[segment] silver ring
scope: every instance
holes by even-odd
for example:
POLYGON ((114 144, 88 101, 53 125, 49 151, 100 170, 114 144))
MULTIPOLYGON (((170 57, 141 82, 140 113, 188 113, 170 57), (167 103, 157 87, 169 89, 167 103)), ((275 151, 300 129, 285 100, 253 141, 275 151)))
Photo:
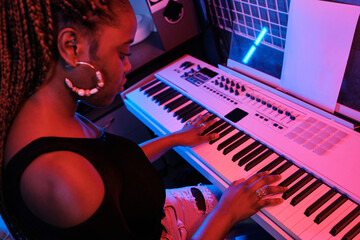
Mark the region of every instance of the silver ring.
POLYGON ((266 187, 263 187, 261 188, 256 191, 256 195, 261 199, 267 195, 265 188, 266 187))

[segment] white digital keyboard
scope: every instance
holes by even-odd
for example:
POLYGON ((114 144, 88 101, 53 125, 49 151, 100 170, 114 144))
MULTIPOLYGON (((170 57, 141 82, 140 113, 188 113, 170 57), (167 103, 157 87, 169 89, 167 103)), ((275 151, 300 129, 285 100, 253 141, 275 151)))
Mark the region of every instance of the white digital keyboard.
POLYGON ((180 130, 186 121, 201 113, 212 113, 211 117, 219 120, 203 134, 215 132, 221 134, 218 140, 191 148, 187 147, 175 147, 176 151, 221 190, 225 190, 235 180, 248 177, 258 172, 267 170, 274 174, 282 174, 282 179, 280 184, 290 189, 283 194, 284 203, 278 206, 265 208, 252 217, 277 239, 360 239, 360 180, 359 176, 360 164, 360 137, 359 133, 307 108, 305 103, 301 106, 281 96, 276 90, 268 91, 245 80, 239 78, 190 56, 186 55, 156 73, 154 78, 145 79, 121 94, 128 109, 159 136, 180 130))

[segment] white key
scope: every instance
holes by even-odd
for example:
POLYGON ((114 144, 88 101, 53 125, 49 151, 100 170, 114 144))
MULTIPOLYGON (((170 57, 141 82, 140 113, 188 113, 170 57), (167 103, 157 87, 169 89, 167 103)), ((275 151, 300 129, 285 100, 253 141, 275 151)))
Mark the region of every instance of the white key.
MULTIPOLYGON (((360 222, 360 216, 359 216, 356 218, 347 226, 335 236, 329 239, 334 240, 341 240, 354 226, 360 222)), ((359 234, 353 239, 360 239, 360 234, 359 234)))
POLYGON ((355 209, 357 205, 354 203, 348 200, 348 201, 344 203, 341 207, 345 208, 347 206, 346 210, 344 210, 341 214, 336 216, 336 217, 331 215, 337 214, 336 211, 329 216, 328 218, 331 218, 328 220, 329 219, 324 220, 321 224, 326 224, 325 220, 326 221, 331 221, 320 233, 315 236, 314 240, 331 239, 329 238, 333 237, 330 233, 331 229, 347 215, 354 209, 355 209))
MULTIPOLYGON (((328 234, 332 226, 331 223, 335 221, 336 221, 336 219, 340 217, 343 212, 347 210, 351 205, 351 201, 347 201, 338 208, 330 215, 319 224, 314 223, 305 231, 300 235, 300 238, 303 239, 312 239, 327 227, 329 227, 328 234)), ((325 238, 315 238, 319 240, 323 239, 325 238)))
POLYGON ((308 217, 305 215, 303 215, 303 217, 298 219, 297 223, 293 226, 292 230, 295 234, 299 236, 311 226, 311 225, 316 224, 314 221, 315 217, 333 202, 340 196, 342 196, 338 193, 328 201, 317 210, 311 215, 308 217))

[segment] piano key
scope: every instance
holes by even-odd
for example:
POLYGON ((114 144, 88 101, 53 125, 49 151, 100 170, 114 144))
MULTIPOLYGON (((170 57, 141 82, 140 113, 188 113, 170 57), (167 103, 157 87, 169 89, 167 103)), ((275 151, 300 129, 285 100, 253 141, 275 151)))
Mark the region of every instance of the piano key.
POLYGON ((354 237, 360 233, 360 222, 356 225, 347 233, 345 235, 343 238, 345 240, 350 240, 354 238, 354 237))
POLYGON ((157 92, 153 95, 151 96, 151 100, 155 102, 156 102, 156 100, 162 96, 167 93, 168 90, 171 90, 171 87, 170 89, 167 85, 166 87, 157 92))
MULTIPOLYGON (((345 235, 351 231, 359 222, 360 224, 360 216, 357 216, 354 220, 349 223, 344 229, 340 231, 337 235, 330 238, 332 240, 337 240, 344 239, 345 235)), ((360 233, 353 238, 355 240, 359 240, 360 238, 360 233)))
POLYGON ((231 126, 229 123, 225 122, 218 127, 208 133, 209 134, 215 133, 219 133, 226 129, 230 126, 231 126))
POLYGON ((351 202, 347 200, 347 202, 343 204, 334 210, 335 211, 321 222, 321 223, 317 224, 313 224, 309 226, 309 228, 304 231, 303 232, 299 237, 302 239, 320 239, 318 238, 325 235, 328 237, 327 238, 332 236, 329 233, 329 232, 331 228, 336 221, 343 216, 342 214, 351 206, 351 202), (316 236, 320 234, 320 236, 316 237, 316 236))
POLYGON ((195 102, 189 101, 189 103, 187 104, 185 104, 179 109, 173 113, 173 116, 178 118, 179 119, 178 117, 179 115, 184 113, 188 111, 190 109, 197 105, 195 102))
POLYGON ((242 166, 244 165, 253 159, 267 149, 269 149, 264 145, 260 145, 259 147, 255 149, 247 155, 240 160, 238 164, 240 165, 238 166, 242 166))
POLYGON ((317 225, 314 222, 315 217, 322 211, 338 198, 341 195, 338 193, 336 194, 317 209, 314 213, 308 217, 305 215, 304 214, 300 217, 298 217, 297 221, 293 227, 292 227, 291 231, 295 233, 295 234, 299 236, 312 225, 317 225))
POLYGON ((236 140, 244 135, 244 132, 240 131, 238 132, 218 145, 217 150, 219 150, 219 151, 231 144, 232 142, 236 141, 236 140))
POLYGON ((219 120, 207 128, 201 135, 205 135, 209 133, 215 129, 216 128, 225 123, 225 121, 221 119, 219 120))
POLYGON ((329 239, 333 238, 333 235, 331 233, 331 229, 333 229, 334 225, 341 221, 344 218, 356 208, 357 204, 349 200, 343 204, 342 208, 345 209, 345 210, 340 213, 342 214, 339 214, 336 212, 321 224, 325 224, 326 225, 314 238, 314 239, 319 240, 325 239, 329 239), (329 223, 328 225, 326 221, 330 222, 329 223))
POLYGON ((197 103, 194 102, 190 104, 186 106, 185 106, 181 109, 180 109, 174 113, 174 116, 176 116, 178 120, 180 120, 185 116, 188 114, 190 114, 194 111, 200 107, 202 107, 197 104, 197 103), (175 115, 176 112, 180 112, 179 113, 178 115, 175 115))
POLYGON ((165 109, 169 112, 170 112, 177 108, 183 104, 191 100, 184 96, 182 96, 169 103, 164 106, 164 110, 165 109))
POLYGON ((309 174, 308 174, 298 182, 295 184, 285 192, 284 192, 282 197, 286 200, 298 191, 313 179, 313 176, 309 174))
POLYGON ((275 219, 281 223, 284 223, 288 229, 291 229, 298 223, 299 219, 308 218, 304 215, 304 211, 314 202, 318 199, 325 193, 331 189, 327 185, 323 184, 313 192, 310 194, 305 198, 296 206, 295 207, 291 205, 286 204, 287 202, 291 202, 291 198, 284 201, 283 206, 284 204, 283 210, 277 214, 275 219))
POLYGON ((268 157, 272 154, 273 154, 274 151, 272 149, 268 149, 265 151, 260 155, 250 162, 245 166, 245 170, 248 171, 250 170, 258 164, 268 157))
POLYGON ((234 162, 238 160, 243 157, 251 151, 253 150, 260 145, 261 145, 261 143, 257 141, 255 141, 249 145, 245 148, 241 150, 241 151, 237 153, 233 156, 232 161, 234 162))
POLYGON ((323 184, 321 180, 317 180, 307 188, 302 191, 296 196, 292 199, 291 204, 293 206, 295 206, 310 194, 323 184))
POLYGON ((270 171, 277 166, 283 162, 285 158, 282 156, 280 156, 274 160, 263 168, 258 171, 258 172, 269 171, 270 171))
POLYGON ((224 149, 223 154, 226 155, 232 151, 236 148, 250 139, 250 136, 246 135, 243 136, 243 137, 239 139, 232 143, 224 149))
POLYGON ((269 174, 273 175, 277 175, 282 173, 292 166, 293 164, 289 161, 287 161, 284 163, 272 172, 269 174))
POLYGON ((185 114, 181 117, 181 122, 183 123, 187 121, 197 115, 205 110, 207 112, 204 107, 200 106, 199 106, 195 109, 194 109, 191 111, 185 114))
POLYGON ((286 179, 282 181, 279 185, 280 186, 288 187, 288 186, 301 176, 305 173, 305 170, 304 169, 300 169, 294 173, 286 179))
POLYGON ((232 126, 231 126, 225 130, 224 131, 220 133, 219 138, 216 139, 209 142, 210 146, 211 145, 218 141, 229 134, 229 133, 233 132, 236 128, 232 126))
MULTIPOLYGON (((318 197, 317 194, 314 194, 304 200, 303 204, 295 207, 290 204, 292 200, 292 199, 291 195, 289 198, 285 199, 284 198, 283 208, 281 212, 280 210, 276 216, 276 218, 277 220, 283 222, 288 218, 292 216, 295 213, 303 206, 307 204, 310 205, 313 198, 318 197)), ((299 192, 303 191, 305 189, 309 186, 314 182, 317 180, 313 179, 308 183, 306 184, 301 188, 300 187, 299 192)), ((304 211, 301 211, 301 213, 302 215, 304 211)), ((295 186, 296 184, 292 185, 295 186)), ((315 198, 314 201, 316 200, 315 198)))
POLYGON ((170 88, 169 88, 165 90, 160 93, 157 94, 152 97, 152 98, 155 102, 156 103, 157 103, 162 99, 174 93, 176 93, 176 91, 174 89, 170 88))
POLYGON ((325 209, 320 213, 316 216, 314 222, 319 224, 323 221, 331 214, 337 209, 344 203, 349 199, 344 195, 341 195, 340 197, 325 209))
POLYGON ((171 93, 165 97, 164 96, 161 100, 160 98, 158 102, 159 105, 163 105, 168 102, 172 100, 174 100, 182 95, 176 91, 173 91, 175 92, 171 93))
POLYGON ((169 85, 165 85, 167 84, 160 82, 162 83, 160 83, 149 89, 145 90, 145 95, 149 97, 155 94, 161 90, 168 86, 169 85))
POLYGON ((150 87, 150 86, 154 86, 152 85, 156 84, 160 82, 160 80, 156 79, 154 80, 153 80, 146 84, 141 87, 140 86, 140 91, 142 91, 150 87))
POLYGON ((305 215, 309 217, 311 215, 325 203, 335 195, 337 194, 337 191, 335 189, 331 189, 319 199, 306 209, 305 214, 305 215))
POLYGON ((360 206, 358 206, 355 208, 345 217, 331 229, 330 233, 334 236, 335 236, 341 231, 352 221, 357 217, 360 215, 360 206))

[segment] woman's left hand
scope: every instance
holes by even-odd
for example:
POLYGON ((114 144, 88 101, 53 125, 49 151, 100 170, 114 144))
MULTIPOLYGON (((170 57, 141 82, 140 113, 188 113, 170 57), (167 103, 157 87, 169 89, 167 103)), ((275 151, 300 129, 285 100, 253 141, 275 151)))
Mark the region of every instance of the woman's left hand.
POLYGON ((209 113, 203 115, 199 115, 192 119, 187 122, 182 129, 174 133, 177 137, 178 144, 176 145, 185 146, 195 146, 204 142, 206 142, 217 139, 220 135, 218 133, 214 133, 202 135, 203 132, 217 121, 217 119, 213 119, 208 121, 208 118, 212 115, 209 113))

